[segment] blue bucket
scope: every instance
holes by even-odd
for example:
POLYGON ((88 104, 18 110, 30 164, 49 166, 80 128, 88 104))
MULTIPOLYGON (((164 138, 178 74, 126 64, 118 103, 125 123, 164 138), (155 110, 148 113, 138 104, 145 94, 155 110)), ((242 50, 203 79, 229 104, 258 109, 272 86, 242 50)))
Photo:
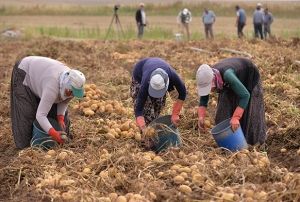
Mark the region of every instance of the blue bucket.
MULTIPOLYGON (((33 124, 32 138, 31 141, 31 147, 37 147, 45 149, 49 149, 57 145, 57 141, 53 140, 51 136, 50 136, 45 132, 43 130, 37 120, 35 120, 33 124)), ((58 123, 55 119, 49 118, 48 119, 51 124, 56 130, 60 131, 61 129, 58 123)))
POLYGON ((226 148, 232 151, 236 151, 248 148, 247 142, 246 141, 242 130, 240 126, 235 132, 234 132, 231 127, 230 121, 231 119, 229 118, 216 125, 211 131, 212 134, 218 146, 221 147, 226 148))
POLYGON ((151 149, 157 153, 167 149, 169 147, 179 147, 182 143, 178 129, 174 126, 171 120, 171 115, 167 115, 158 118, 152 121, 149 125, 149 126, 154 128, 157 132, 157 136, 153 138, 154 144, 155 145, 151 149))

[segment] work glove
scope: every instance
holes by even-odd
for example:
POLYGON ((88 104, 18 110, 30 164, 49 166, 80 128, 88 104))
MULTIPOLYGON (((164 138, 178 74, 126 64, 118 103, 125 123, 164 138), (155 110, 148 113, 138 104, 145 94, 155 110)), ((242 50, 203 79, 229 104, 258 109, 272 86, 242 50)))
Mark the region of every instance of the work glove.
POLYGON ((65 133, 62 131, 57 131, 53 128, 50 128, 48 132, 49 135, 57 142, 61 144, 65 143, 64 142, 64 141, 61 136, 62 133, 65 133))
POLYGON ((240 125, 239 119, 240 120, 244 112, 244 109, 238 106, 235 110, 230 122, 231 126, 233 131, 236 131, 240 125))
POLYGON ((136 123, 137 125, 140 129, 142 132, 146 127, 145 120, 143 116, 138 116, 136 119, 136 123))
POLYGON ((62 130, 65 131, 66 129, 64 118, 64 115, 57 115, 57 120, 62 130))
POLYGON ((172 123, 176 126, 178 125, 179 121, 179 115, 183 105, 183 101, 181 100, 177 100, 173 105, 173 107, 171 119, 172 123))
POLYGON ((206 111, 206 107, 203 106, 199 106, 197 112, 198 110, 198 125, 199 129, 205 129, 204 118, 205 120, 206 111))

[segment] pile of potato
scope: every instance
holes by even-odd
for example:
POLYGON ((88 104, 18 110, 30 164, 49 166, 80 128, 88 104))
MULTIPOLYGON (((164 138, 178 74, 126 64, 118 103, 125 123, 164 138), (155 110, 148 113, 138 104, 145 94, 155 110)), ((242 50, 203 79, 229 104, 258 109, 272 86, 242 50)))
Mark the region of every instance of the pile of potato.
MULTIPOLYGON (((165 174, 173 176, 173 183, 179 186, 178 188, 180 192, 187 194, 192 193, 192 189, 189 185, 193 184, 197 186, 205 186, 202 188, 207 189, 214 186, 213 182, 205 177, 205 175, 201 173, 198 169, 197 165, 187 166, 183 166, 179 164, 175 164, 170 167, 170 170, 165 174)), ((162 175, 162 173, 159 174, 162 175)))
POLYGON ((141 157, 140 162, 141 162, 146 166, 147 166, 151 163, 163 163, 164 161, 162 157, 157 155, 152 151, 147 151, 149 152, 144 152, 138 153, 139 157, 141 157))
POLYGON ((134 121, 133 121, 129 119, 109 120, 111 119, 102 120, 104 119, 99 119, 99 122, 103 124, 104 126, 105 137, 109 138, 107 139, 124 138, 133 138, 137 140, 137 141, 141 141, 141 135, 140 130, 134 121))
MULTIPOLYGON (((268 194, 263 191, 251 196, 251 194, 255 190, 235 190, 229 187, 225 187, 219 186, 215 184, 214 179, 210 178, 210 174, 205 171, 205 166, 209 166, 215 170, 220 170, 225 166, 230 167, 233 169, 237 169, 237 166, 241 164, 246 166, 244 173, 247 178, 248 174, 252 176, 254 171, 256 172, 268 169, 270 165, 270 162, 266 154, 254 151, 253 153, 248 150, 243 150, 234 154, 228 159, 219 157, 214 158, 208 162, 204 160, 204 154, 198 151, 186 154, 182 151, 177 153, 178 158, 185 159, 189 165, 178 163, 171 165, 168 170, 164 171, 160 171, 155 175, 160 178, 172 179, 173 184, 178 186, 179 191, 184 194, 192 194, 193 190, 197 190, 200 188, 206 192, 213 194, 218 198, 222 200, 230 200, 228 201, 240 200, 241 195, 247 196, 249 199, 256 200, 263 200, 267 198, 268 194), (251 170, 251 173, 247 172, 247 170, 251 170)), ((150 156, 149 161, 153 160, 153 155, 145 154, 145 156, 150 156)), ((290 176, 284 176, 287 178, 290 176)), ((242 170, 245 168, 241 168, 242 170)))
MULTIPOLYGON (((128 193, 125 195, 119 195, 116 193, 110 193, 109 196, 110 201, 113 202, 147 202, 151 201, 147 199, 143 196, 139 194, 129 193, 128 193)), ((152 198, 150 199, 156 199, 156 195, 155 194, 151 192, 152 198)))
POLYGON ((73 109, 82 111, 85 116, 92 116, 96 114, 102 114, 104 113, 112 115, 112 116, 117 115, 127 115, 127 111, 125 107, 119 102, 115 100, 103 100, 108 97, 107 93, 106 92, 99 90, 95 84, 88 84, 86 85, 85 86, 85 96, 81 102, 73 106, 73 109))
POLYGON ((109 95, 103 91, 99 90, 95 84, 87 84, 84 86, 85 90, 85 97, 91 99, 95 100, 100 99, 106 98, 109 95))

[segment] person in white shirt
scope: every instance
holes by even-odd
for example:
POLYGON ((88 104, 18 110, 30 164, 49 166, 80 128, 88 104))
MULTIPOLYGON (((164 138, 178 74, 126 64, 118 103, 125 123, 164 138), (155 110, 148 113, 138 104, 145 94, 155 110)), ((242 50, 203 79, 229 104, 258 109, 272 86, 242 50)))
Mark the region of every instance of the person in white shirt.
POLYGON ((140 40, 143 36, 144 32, 144 28, 146 25, 146 14, 144 8, 145 7, 144 3, 140 3, 139 8, 136 12, 136 15, 135 15, 138 31, 138 37, 140 40))
POLYGON ((69 129, 70 123, 67 111, 68 103, 73 97, 82 98, 84 94, 84 85, 86 80, 84 75, 80 71, 72 69, 59 61, 45 57, 35 56, 28 56, 17 62, 13 68, 11 80, 11 113, 12 131, 15 143, 17 148, 22 149, 30 146, 30 142, 32 138, 33 123, 36 119, 42 130, 49 134, 52 138, 52 139, 61 144, 65 142, 61 136, 61 133, 66 132, 69 137, 69 129), (56 130, 53 125, 49 122, 48 118, 56 119, 61 130, 56 130))
POLYGON ((206 40, 207 39, 213 39, 214 37, 213 32, 213 28, 212 28, 214 23, 215 23, 216 16, 215 16, 214 12, 205 8, 204 11, 203 15, 202 16, 202 21, 204 25, 205 31, 206 40))
POLYGON ((190 40, 190 37, 189 24, 192 20, 192 15, 190 11, 186 8, 185 8, 181 11, 180 11, 177 17, 177 23, 180 24, 181 24, 182 28, 186 30, 188 40, 190 40))

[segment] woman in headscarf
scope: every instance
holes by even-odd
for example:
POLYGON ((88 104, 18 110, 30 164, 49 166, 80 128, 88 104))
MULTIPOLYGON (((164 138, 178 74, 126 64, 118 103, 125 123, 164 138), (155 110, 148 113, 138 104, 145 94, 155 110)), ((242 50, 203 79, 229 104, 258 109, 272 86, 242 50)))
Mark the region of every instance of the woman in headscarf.
POLYGON ((133 72, 132 81, 130 89, 131 97, 133 98, 134 106, 134 111, 136 119, 136 123, 142 131, 145 129, 146 125, 158 117, 166 102, 166 93, 171 91, 175 89, 175 87, 178 92, 178 98, 174 103, 172 113, 171 120, 176 126, 179 122, 179 115, 184 101, 186 97, 186 89, 184 84, 174 69, 165 61, 159 58, 146 58, 139 61, 135 66, 133 72))
POLYGON ((69 136, 69 128, 70 124, 67 111, 69 101, 74 97, 82 98, 84 94, 85 75, 77 70, 71 69, 61 62, 46 57, 34 56, 29 56, 17 61, 13 69, 11 80, 11 112, 12 130, 15 143, 18 148, 22 149, 30 146, 30 142, 32 138, 33 123, 36 119, 43 130, 47 133, 57 142, 62 144, 64 141, 61 135, 65 131, 69 136), (48 117, 56 119, 60 127, 60 130, 56 130, 53 125, 49 122, 48 117))
POLYGON ((206 64, 201 65, 198 70, 196 75, 198 94, 200 98, 198 112, 198 124, 200 128, 204 128, 204 120, 206 112, 206 108, 209 100, 209 95, 211 91, 216 91, 219 93, 217 110, 216 109, 215 125, 231 117, 230 125, 234 131, 240 126, 241 126, 248 144, 253 145, 257 143, 265 143, 266 137, 265 112, 263 98, 263 92, 259 72, 256 66, 251 60, 244 58, 229 58, 220 61, 211 67, 206 64))

